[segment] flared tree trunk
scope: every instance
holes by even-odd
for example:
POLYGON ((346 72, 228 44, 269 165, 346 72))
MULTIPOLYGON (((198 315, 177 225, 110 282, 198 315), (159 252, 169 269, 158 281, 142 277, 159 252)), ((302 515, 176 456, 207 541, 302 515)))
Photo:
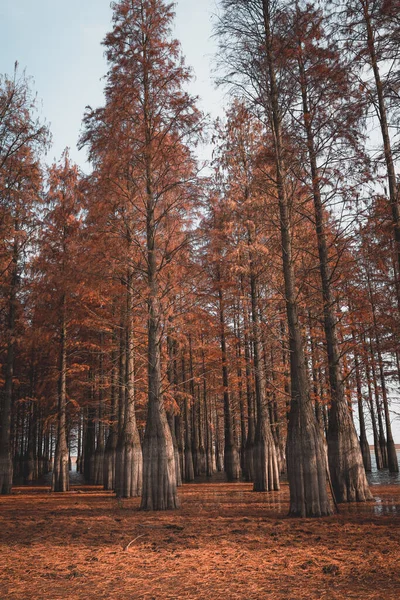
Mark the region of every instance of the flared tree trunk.
POLYGON ((161 337, 160 316, 154 277, 149 277, 151 285, 151 295, 149 299, 148 364, 148 382, 149 390, 148 411, 143 450, 143 488, 141 508, 145 510, 162 510, 175 509, 179 507, 177 492, 177 480, 175 470, 175 460, 173 442, 168 423, 161 393, 161 364, 160 347, 161 337))
POLYGON ((62 313, 61 332, 60 355, 59 378, 58 415, 57 437, 53 468, 52 483, 52 492, 65 492, 69 490, 69 458, 67 442, 66 419, 66 386, 67 364, 67 345, 66 308, 66 299, 64 295, 62 302, 62 313))
MULTIPOLYGON (((147 262, 148 304, 148 410, 143 449, 143 487, 141 508, 145 510, 165 510, 178 508, 177 482, 173 441, 168 423, 161 390, 161 338, 162 334, 158 282, 158 271, 156 253, 156 246, 155 201, 152 180, 153 175, 150 151, 151 132, 146 125, 146 140, 148 151, 146 155, 147 213, 147 262)), ((149 123, 145 102, 145 124, 149 123)), ((145 81, 145 90, 149 94, 148 81, 145 81)))
MULTIPOLYGON (((250 270, 250 278, 252 321, 255 391, 256 396, 257 416, 253 456, 254 464, 254 483, 253 490, 260 492, 279 490, 279 471, 275 444, 271 430, 271 426, 267 404, 265 378, 265 371, 261 357, 262 349, 257 300, 257 287, 252 260, 251 259, 250 270)), ((252 243, 249 232, 249 245, 252 243)))
POLYGON ((133 272, 129 271, 127 279, 126 345, 125 376, 125 405, 123 426, 120 432, 117 448, 116 459, 120 466, 116 469, 115 490, 117 497, 127 498, 140 496, 142 489, 142 478, 143 470, 142 451, 135 413, 135 374, 134 351, 134 326, 133 303, 133 272))
POLYGON ((276 183, 279 207, 283 270, 289 337, 291 383, 291 401, 287 441, 287 464, 290 495, 290 505, 289 512, 291 516, 308 517, 326 516, 332 513, 332 507, 327 491, 326 479, 327 473, 326 453, 323 439, 315 417, 315 413, 309 390, 303 340, 298 316, 297 299, 292 253, 292 234, 290 224, 289 204, 285 187, 285 176, 279 103, 272 46, 270 15, 271 4, 269 0, 262 0, 269 89, 270 121, 273 133, 276 175, 276 183))
POLYGON ((331 275, 329 263, 329 256, 326 237, 326 227, 321 196, 320 185, 321 176, 317 164, 313 129, 309 111, 308 84, 302 56, 302 45, 299 41, 298 62, 302 94, 304 126, 306 131, 308 153, 311 170, 315 223, 318 248, 320 273, 323 301, 324 327, 328 358, 329 376, 331 395, 331 406, 327 436, 330 473, 335 496, 337 502, 346 502, 372 500, 372 495, 369 489, 365 473, 362 454, 344 390, 336 328, 336 321, 334 311, 334 300, 331 289, 331 275))

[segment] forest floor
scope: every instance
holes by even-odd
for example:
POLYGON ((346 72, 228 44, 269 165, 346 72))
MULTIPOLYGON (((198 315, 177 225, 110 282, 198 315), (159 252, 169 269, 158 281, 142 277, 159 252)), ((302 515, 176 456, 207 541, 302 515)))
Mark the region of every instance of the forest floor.
POLYGON ((280 600, 323 599, 330 600, 367 599, 392 600, 400 598, 400 486, 373 486, 374 503, 341 507, 339 515, 320 519, 288 519, 288 488, 285 483, 279 493, 253 493, 248 483, 229 484, 217 482, 185 485, 180 489, 181 509, 175 512, 155 513, 139 512, 139 499, 117 500, 112 494, 92 486, 74 486, 69 493, 51 494, 46 487, 15 487, 12 495, 0 497, 0 599, 27 600, 147 599, 164 600, 192 599, 221 600, 280 600))

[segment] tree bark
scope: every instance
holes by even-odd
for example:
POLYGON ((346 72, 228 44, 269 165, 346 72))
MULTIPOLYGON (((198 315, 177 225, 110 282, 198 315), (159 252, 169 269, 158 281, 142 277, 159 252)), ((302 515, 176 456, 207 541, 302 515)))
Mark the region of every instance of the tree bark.
POLYGON ((67 443, 66 418, 66 386, 67 364, 67 336, 66 313, 66 299, 65 294, 62 299, 61 314, 61 329, 60 352, 59 381, 58 408, 58 416, 57 439, 54 460, 52 482, 52 491, 57 492, 65 492, 69 490, 69 459, 67 443))
MULTIPOLYGON (((376 89, 377 105, 376 107, 378 115, 383 144, 389 191, 389 195, 390 207, 392 215, 393 231, 398 265, 397 276, 400 272, 400 217, 399 196, 390 137, 387 112, 384 94, 384 87, 381 78, 374 36, 373 25, 371 21, 371 16, 369 8, 370 2, 365 0, 361 0, 361 4, 367 38, 367 46, 374 77, 376 89)), ((393 469, 397 460, 397 456, 390 456, 390 459, 393 469)), ((399 283, 396 277, 396 290, 399 290, 399 283)), ((400 299, 398 296, 398 302, 400 305, 400 299)), ((392 455, 392 449, 389 453, 392 455)))
POLYGON ((115 490, 117 496, 126 498, 140 496, 142 489, 142 474, 143 468, 141 444, 136 421, 135 408, 135 379, 134 346, 133 285, 133 272, 129 270, 126 283, 127 293, 126 325, 125 396, 125 405, 123 426, 118 439, 116 457, 119 467, 116 471, 115 490))
POLYGON ((317 163, 314 136, 309 108, 308 89, 308 83, 303 60, 302 44, 299 40, 298 62, 302 94, 304 127, 306 132, 309 162, 311 169, 313 201, 319 260, 319 264, 323 301, 324 328, 328 358, 329 376, 331 395, 331 405, 329 419, 327 440, 328 444, 328 457, 332 484, 337 502, 347 502, 372 500, 372 495, 369 488, 364 469, 363 459, 345 393, 341 369, 334 310, 335 303, 331 288, 331 273, 329 263, 329 255, 326 237, 326 228, 320 186, 320 175, 317 163))
MULTIPOLYGON (((109 419, 110 421, 108 435, 105 448, 104 456, 103 479, 104 490, 115 490, 115 474, 116 450, 118 438, 117 427, 117 416, 116 412, 117 406, 117 385, 117 376, 115 363, 116 359, 116 354, 114 348, 113 349, 111 359, 112 366, 111 369, 111 403, 109 419)), ((116 342, 116 337, 114 333, 113 337, 113 341, 116 342)))
MULTIPOLYGON (((279 480, 279 472, 275 445, 271 430, 271 426, 267 404, 265 378, 265 371, 262 364, 261 355, 262 351, 261 344, 261 336, 258 310, 256 278, 254 272, 253 262, 251 258, 250 263, 250 279, 252 322, 252 333, 254 364, 255 392, 256 397, 257 415, 253 457, 254 463, 254 483, 253 490, 260 492, 271 491, 280 489, 279 480)), ((249 245, 251 245, 250 231, 249 233, 249 245)))
POLYGON ((384 371, 383 361, 376 314, 376 309, 372 291, 371 279, 369 271, 367 271, 369 293, 372 312, 375 338, 375 345, 377 354, 382 396, 386 427, 386 439, 387 461, 390 473, 395 473, 399 472, 399 468, 395 444, 393 438, 390 417, 386 385, 384 371))
POLYGON ((222 375, 223 387, 224 409, 224 468, 228 481, 237 481, 240 477, 240 463, 238 451, 234 436, 234 427, 229 388, 229 383, 225 329, 225 323, 224 302, 220 274, 218 270, 217 278, 219 286, 218 290, 219 304, 220 330, 220 340, 222 359, 222 375))
POLYGON ((291 233, 289 207, 284 178, 283 148, 279 104, 274 61, 272 50, 272 40, 270 16, 270 0, 262 0, 269 92, 269 100, 275 159, 276 181, 280 218, 280 226, 282 253, 282 258, 289 336, 291 384, 291 406, 288 426, 287 449, 287 463, 290 494, 290 515, 303 517, 324 516, 332 513, 332 507, 327 493, 326 478, 327 473, 326 454, 320 430, 316 421, 314 409, 309 392, 303 340, 298 316, 297 297, 295 289, 295 276, 293 266, 291 233))
MULTIPOLYGON (((12 269, 9 301, 7 330, 7 350, 5 370, 5 381, 4 390, 1 395, 2 399, 2 404, 0 414, 0 494, 6 495, 11 493, 13 474, 13 465, 11 453, 11 428, 13 385, 14 366, 15 354, 15 331, 16 313, 17 293, 19 277, 18 276, 18 264, 19 252, 17 239, 14 239, 12 269)), ((18 232, 18 223, 14 227, 18 232)))
MULTIPOLYGON (((145 510, 160 510, 175 509, 179 507, 174 450, 172 438, 166 415, 161 389, 161 317, 159 301, 158 274, 156 255, 156 242, 155 205, 152 181, 152 168, 150 152, 151 142, 151 134, 148 126, 149 122, 146 112, 148 98, 145 98, 146 147, 147 219, 147 240, 148 318, 148 410, 143 449, 143 487, 141 508, 145 510)), ((145 97, 149 92, 149 84, 145 74, 145 97)))
POLYGON ((363 400, 361 379, 359 359, 357 351, 357 341, 355 332, 353 328, 352 334, 354 349, 354 362, 356 382, 357 396, 358 410, 360 433, 360 444, 364 466, 366 472, 371 472, 371 455, 366 433, 365 419, 364 416, 363 400))

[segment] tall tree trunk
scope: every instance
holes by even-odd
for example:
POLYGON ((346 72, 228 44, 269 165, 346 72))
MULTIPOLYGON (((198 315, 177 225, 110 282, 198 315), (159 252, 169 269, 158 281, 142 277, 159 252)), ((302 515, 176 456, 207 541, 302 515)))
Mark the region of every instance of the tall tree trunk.
MULTIPOLYGON (((263 368, 261 338, 258 310, 256 278, 254 274, 253 262, 251 258, 250 265, 250 279, 251 299, 254 366, 255 390, 257 410, 257 417, 254 447, 254 483, 253 490, 261 492, 279 490, 279 472, 275 445, 271 430, 271 426, 267 404, 265 378, 265 369, 263 368)), ((251 246, 250 232, 249 232, 249 243, 251 246)))
MULTIPOLYGON (((375 106, 377 111, 382 137, 389 192, 390 209, 392 214, 393 230, 398 265, 397 274, 400 274, 400 217, 399 196, 390 137, 387 112, 384 95, 384 87, 381 78, 374 36, 373 24, 371 18, 370 6, 373 4, 366 0, 360 0, 367 38, 367 45, 375 82, 377 103, 375 106)), ((392 467, 394 467, 398 457, 391 456, 392 467)), ((399 284, 396 278, 396 290, 399 290, 399 284)), ((397 300, 400 306, 400 299, 398 296, 397 300)))
POLYGON ((358 410, 360 433, 360 443, 365 471, 370 473, 371 469, 371 455, 366 433, 365 419, 364 416, 363 400, 361 379, 359 359, 357 351, 358 346, 354 329, 352 329, 352 335, 354 350, 354 362, 356 383, 357 395, 358 410))
POLYGON ((94 473, 95 485, 103 485, 104 481, 104 464, 105 442, 104 411, 104 384, 103 361, 103 332, 100 335, 100 348, 99 371, 99 414, 98 431, 96 448, 94 460, 94 473))
POLYGON ((389 471, 393 473, 399 472, 399 468, 395 444, 393 438, 390 417, 386 385, 384 371, 383 361, 377 322, 375 302, 373 296, 370 274, 368 270, 367 273, 368 283, 370 302, 372 311, 375 339, 375 344, 378 361, 379 372, 381 383, 382 398, 385 417, 386 429, 386 435, 387 457, 389 471))
MULTIPOLYGON (((111 402, 109 420, 109 430, 105 448, 103 474, 103 484, 105 490, 115 490, 115 474, 116 452, 118 437, 117 427, 118 423, 117 418, 117 385, 116 354, 114 347, 113 348, 111 359, 111 402)), ((116 337, 114 332, 113 338, 114 344, 116 341, 116 337)))
POLYGON ((66 386, 67 364, 67 336, 66 313, 66 298, 64 294, 62 299, 61 314, 61 329, 60 352, 59 381, 58 408, 58 418, 57 437, 54 461, 52 481, 52 491, 57 492, 65 492, 69 490, 69 459, 67 443, 66 418, 66 386))
POLYGON ((246 467, 245 455, 246 441, 246 426, 245 411, 243 387, 242 358, 242 342, 241 335, 238 312, 239 312, 239 306, 238 306, 234 321, 236 344, 237 375, 238 383, 238 394, 240 414, 240 429, 241 433, 240 438, 240 461, 242 474, 244 474, 246 467))
POLYGON ((372 340, 370 337, 369 343, 371 366, 372 378, 374 390, 375 401, 377 413, 378 420, 379 440, 380 452, 381 452, 383 468, 388 468, 388 464, 387 447, 386 440, 383 423, 382 414, 382 405, 380 399, 378 386, 376 372, 376 366, 374 353, 374 349, 372 344, 372 340))
MULTIPOLYGON (((152 169, 150 153, 150 146, 151 134, 146 126, 146 139, 148 151, 146 161, 147 195, 147 231, 148 303, 148 409, 143 450, 143 488, 141 508, 147 510, 160 510, 175 509, 179 507, 173 442, 165 411, 161 388, 161 317, 157 274, 156 247, 155 236, 156 232, 155 215, 155 204, 152 187, 152 169)), ((148 92, 148 85, 144 87, 148 92)))
MULTIPOLYGON (((17 239, 15 238, 14 243, 8 312, 7 333, 7 349, 5 371, 5 381, 4 390, 1 394, 2 401, 0 415, 0 494, 10 494, 12 489, 13 469, 13 465, 11 451, 11 429, 12 407, 13 383, 15 352, 15 332, 16 310, 18 283, 18 264, 19 252, 17 239)), ((18 232, 18 223, 14 227, 18 232)))
POLYGON ((209 406, 207 384, 207 378, 205 361, 204 342, 202 335, 202 349, 201 353, 202 357, 202 368, 203 390, 204 413, 205 417, 205 446, 206 468, 206 473, 207 477, 211 477, 214 471, 213 460, 213 442, 211 421, 212 423, 211 414, 211 407, 209 406))
POLYGON ((309 110, 308 85, 302 55, 302 45, 299 41, 298 62, 302 94, 304 126, 306 131, 308 153, 311 170, 313 200, 323 302, 324 328, 328 358, 329 376, 331 399, 327 440, 328 444, 328 457, 332 484, 337 502, 344 502, 363 501, 372 499, 365 473, 362 454, 346 397, 342 376, 334 310, 335 303, 331 288, 331 274, 326 236, 326 227, 320 188, 321 177, 318 169, 311 115, 309 110))
POLYGON ((30 483, 38 478, 38 459, 37 448, 38 426, 38 413, 37 406, 34 400, 35 394, 35 382, 36 378, 35 359, 35 348, 33 344, 31 355, 30 378, 30 388, 29 393, 31 400, 29 410, 28 435, 26 453, 24 459, 24 483, 30 483))
POLYGON ((189 387, 191 398, 191 440, 190 440, 192 452, 194 475, 196 477, 200 475, 201 471, 200 446, 200 423, 198 418, 198 404, 199 400, 196 396, 195 391, 193 358, 192 343, 191 337, 189 334, 189 387))
POLYGON ((270 120, 273 135, 276 175, 276 183, 279 207, 283 270, 289 335, 291 386, 291 406, 289 418, 287 444, 287 463, 290 494, 290 515, 303 517, 322 516, 332 514, 332 507, 327 492, 326 480, 327 470, 325 446, 315 416, 314 408, 309 392, 303 340, 298 315, 297 298, 292 253, 292 242, 289 207, 285 183, 281 121, 274 60, 272 52, 272 40, 270 16, 271 0, 262 0, 269 90, 270 120))
POLYGON ((182 375, 182 382, 184 393, 184 419, 185 423, 184 442, 184 481, 188 483, 194 480, 194 467, 192 451, 192 431, 191 408, 188 395, 186 377, 187 379, 186 366, 184 354, 184 349, 182 349, 182 357, 181 361, 182 375))
POLYGON ((374 404, 372 389, 371 377, 369 364, 368 357, 368 349, 366 341, 365 336, 363 336, 363 342, 365 359, 364 363, 367 383, 368 395, 369 406, 370 412, 373 431, 374 446, 374 450, 376 462, 376 466, 378 470, 384 469, 380 445, 379 442, 379 437, 378 430, 376 422, 374 404))
MULTIPOLYGON (((176 435, 176 428, 175 407, 171 406, 167 413, 167 417, 171 433, 174 449, 175 469, 177 480, 177 485, 178 487, 182 485, 179 450, 178 445, 178 441, 176 435)), ((175 344, 170 334, 167 338, 168 362, 168 366, 167 370, 169 386, 175 396, 178 382, 177 379, 175 349, 175 344)), ((170 317, 170 322, 173 320, 170 317)), ((174 399, 176 404, 175 397, 174 399)))
MULTIPOLYGON (((243 302, 244 329, 244 351, 246 378, 247 414, 248 425, 247 436, 245 447, 245 466, 244 477, 246 481, 254 481, 255 477, 254 456, 255 432, 255 425, 256 421, 255 414, 255 406, 253 388, 251 381, 251 357, 249 335, 249 319, 247 302, 243 302)), ((243 297, 245 297, 244 292, 243 293, 243 297)))
POLYGON ((115 491, 117 496, 126 498, 140 496, 142 489, 142 473, 143 469, 142 452, 135 412, 135 373, 134 350, 134 326, 133 303, 133 272, 129 270, 126 283, 127 293, 126 328, 126 343, 125 348, 126 352, 125 369, 125 406, 123 427, 120 434, 117 446, 117 461, 121 464, 116 472, 115 491))
POLYGON ((225 334, 225 323, 224 302, 222 290, 220 273, 218 272, 217 278, 219 286, 218 292, 219 302, 220 332, 220 340, 222 359, 222 378, 223 382, 224 414, 224 468, 228 481, 237 481, 240 477, 240 464, 239 455, 234 435, 234 425, 229 388, 229 383, 227 357, 226 339, 225 334))

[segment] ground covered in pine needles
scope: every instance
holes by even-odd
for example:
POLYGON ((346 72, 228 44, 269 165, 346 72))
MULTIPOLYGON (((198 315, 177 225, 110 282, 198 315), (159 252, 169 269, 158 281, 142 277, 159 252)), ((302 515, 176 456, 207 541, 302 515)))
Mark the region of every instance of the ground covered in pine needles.
POLYGON ((138 510, 139 500, 120 500, 96 487, 75 486, 68 494, 51 494, 45 487, 15 488, 12 496, 0 497, 0 599, 54 600, 64 598, 71 600, 104 599, 120 600, 147 599, 261 600, 266 598, 279 600, 322 599, 336 600, 361 599, 393 600, 400 598, 400 486, 373 486, 375 503, 341 508, 340 513, 330 518, 301 520, 288 518, 288 487, 284 484, 280 493, 253 493, 249 484, 227 484, 219 482, 186 485, 180 489, 181 509, 175 512, 145 513, 138 510))

